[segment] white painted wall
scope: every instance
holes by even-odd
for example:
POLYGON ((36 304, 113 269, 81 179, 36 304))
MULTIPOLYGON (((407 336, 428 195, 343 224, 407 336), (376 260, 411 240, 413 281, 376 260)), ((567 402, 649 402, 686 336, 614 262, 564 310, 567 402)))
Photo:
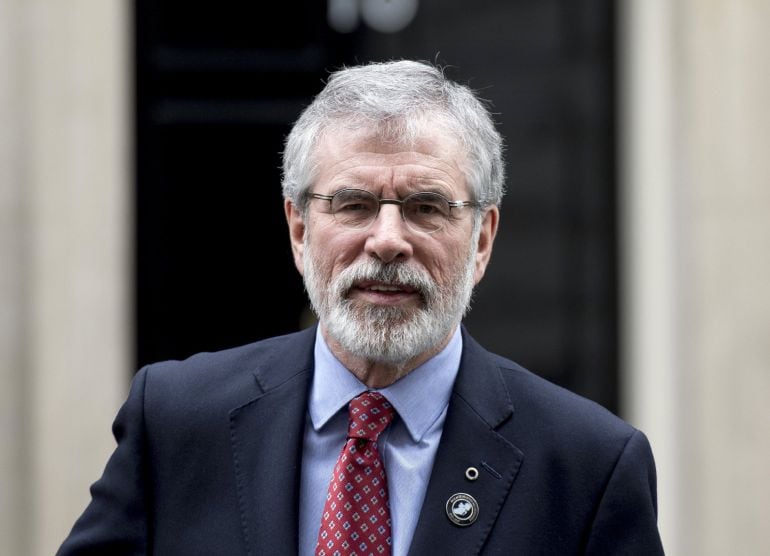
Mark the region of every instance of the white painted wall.
POLYGON ((126 392, 129 378, 129 227, 132 210, 127 160, 129 80, 128 3, 116 0, 0 0, 0 177, 0 432, 2 436, 0 475, 0 554, 27 555, 53 555, 89 499, 88 486, 98 477, 114 445, 109 426, 126 392))
POLYGON ((764 28, 770 19, 770 2, 746 0, 625 0, 620 3, 622 182, 624 329, 624 400, 628 418, 649 433, 658 462, 661 530, 668 553, 676 555, 768 554, 770 539, 767 517, 770 506, 770 237, 770 75, 770 37, 764 28))

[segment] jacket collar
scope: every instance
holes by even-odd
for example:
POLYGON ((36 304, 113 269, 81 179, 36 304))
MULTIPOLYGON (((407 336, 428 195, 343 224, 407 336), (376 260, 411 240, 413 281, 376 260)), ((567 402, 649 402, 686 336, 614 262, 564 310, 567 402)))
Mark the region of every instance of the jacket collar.
MULTIPOLYGON (((516 477, 523 458, 522 452, 498 433, 499 428, 514 417, 514 407, 495 357, 482 348, 463 328, 463 356, 450 401, 441 440, 409 554, 446 553, 476 554, 481 550, 516 477), (446 502, 455 493, 469 493, 479 504, 479 519, 468 527, 459 527, 451 523, 446 514, 446 502), (468 481, 465 470, 474 466, 479 472, 478 480, 468 481)), ((230 412, 231 436, 241 521, 249 554, 260 554, 267 546, 277 554, 297 554, 298 548, 299 492, 303 438, 307 409, 307 399, 312 376, 315 326, 297 334, 268 341, 267 349, 254 371, 258 392, 251 400, 230 412)))
POLYGON ((253 372, 260 392, 254 398, 230 412, 230 431, 240 516, 248 554, 263 554, 268 546, 273 554, 297 554, 299 489, 303 438, 309 387, 312 374, 315 326, 297 334, 287 337, 268 340, 264 354, 253 372))
POLYGON ((460 369, 449 406, 442 436, 420 516, 409 553, 414 556, 430 553, 477 554, 484 545, 515 479, 523 459, 523 453, 498 432, 499 428, 514 416, 514 407, 495 357, 482 348, 463 328, 464 351, 460 369), (472 496, 478 504, 478 520, 463 528, 453 524, 447 516, 447 501, 454 495, 459 493, 472 496), (478 470, 478 479, 470 480, 465 476, 469 467, 478 470))

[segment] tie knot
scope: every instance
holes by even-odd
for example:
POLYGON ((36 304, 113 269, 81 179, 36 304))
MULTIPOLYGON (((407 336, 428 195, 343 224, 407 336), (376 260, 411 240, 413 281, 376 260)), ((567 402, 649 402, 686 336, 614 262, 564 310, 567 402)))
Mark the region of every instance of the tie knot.
POLYGON ((375 392, 367 391, 352 399, 349 405, 349 421, 348 438, 362 438, 375 442, 379 436, 390 423, 394 415, 394 408, 382 394, 375 392))

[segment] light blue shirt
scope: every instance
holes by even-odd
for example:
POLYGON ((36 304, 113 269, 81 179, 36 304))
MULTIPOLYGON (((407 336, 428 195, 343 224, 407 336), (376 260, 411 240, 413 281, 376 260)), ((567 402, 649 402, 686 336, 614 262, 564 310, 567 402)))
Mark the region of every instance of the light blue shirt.
MULTIPOLYGON (((405 556, 408 551, 420 513, 442 431, 451 392, 459 367, 462 350, 462 338, 458 327, 447 346, 438 354, 390 386, 379 390, 395 408, 397 417, 378 439, 378 447, 386 470, 392 522, 393 556, 405 556)), ((347 405, 350 400, 368 388, 340 363, 331 352, 318 328, 315 345, 315 368, 310 394, 302 463, 299 518, 299 552, 301 556, 310 556, 314 554, 325 499, 334 466, 346 440, 348 422, 347 405)))

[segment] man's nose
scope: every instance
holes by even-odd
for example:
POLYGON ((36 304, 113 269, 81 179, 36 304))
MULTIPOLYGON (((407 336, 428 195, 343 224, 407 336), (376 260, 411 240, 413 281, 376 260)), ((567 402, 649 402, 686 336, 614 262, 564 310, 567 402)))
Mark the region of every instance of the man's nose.
POLYGON ((409 259, 413 253, 412 245, 409 239, 411 232, 402 218, 400 205, 391 204, 382 204, 375 220, 367 231, 368 236, 364 247, 367 254, 376 258, 385 263, 400 259, 409 259))

